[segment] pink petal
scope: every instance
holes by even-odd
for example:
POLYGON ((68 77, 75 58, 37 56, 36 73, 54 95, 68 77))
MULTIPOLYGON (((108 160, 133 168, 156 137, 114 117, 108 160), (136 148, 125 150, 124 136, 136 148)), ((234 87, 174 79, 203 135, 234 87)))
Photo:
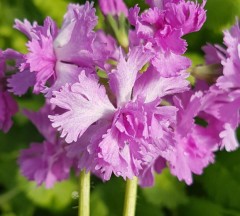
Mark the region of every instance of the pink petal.
POLYGON ((147 71, 142 74, 137 80, 135 84, 133 94, 133 98, 135 99, 139 96, 141 96, 145 98, 145 102, 150 102, 155 100, 155 99, 163 97, 167 95, 172 95, 178 93, 184 92, 184 91, 188 90, 189 82, 185 79, 189 76, 186 73, 176 77, 168 77, 170 78, 161 77, 157 71, 152 67, 149 67, 147 71))
POLYGON ((84 71, 79 75, 79 81, 71 86, 67 84, 64 86, 60 92, 54 92, 55 97, 50 100, 51 103, 62 108, 67 111, 60 115, 50 116, 49 117, 52 122, 53 127, 58 128, 59 131, 61 131, 61 137, 66 137, 66 142, 70 143, 77 140, 87 129, 93 123, 102 118, 108 118, 110 114, 111 116, 114 109, 113 105, 110 102, 106 94, 105 88, 99 85, 97 80, 91 76, 87 77, 84 71))
POLYGON ((122 104, 130 100, 133 87, 137 77, 138 72, 139 72, 146 63, 150 60, 152 56, 150 51, 145 51, 143 46, 139 46, 141 47, 136 47, 132 50, 130 52, 127 57, 127 59, 124 57, 123 52, 120 52, 120 55, 117 67, 117 69, 112 71, 113 72, 109 74, 109 83, 112 90, 115 94, 116 95, 118 104, 122 104))
POLYGON ((36 78, 34 73, 32 73, 28 70, 23 70, 25 71, 18 72, 10 77, 8 80, 8 87, 10 88, 9 91, 14 93, 16 95, 21 96, 25 94, 29 88, 34 86, 36 82, 36 78))

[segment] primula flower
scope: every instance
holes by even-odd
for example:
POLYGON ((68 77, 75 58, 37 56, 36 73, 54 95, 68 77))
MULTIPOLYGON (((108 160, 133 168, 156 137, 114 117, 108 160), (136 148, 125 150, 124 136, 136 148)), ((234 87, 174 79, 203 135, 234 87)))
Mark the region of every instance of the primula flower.
POLYGON ((184 180, 188 184, 192 184, 192 174, 202 174, 204 168, 210 163, 214 161, 214 155, 213 153, 216 148, 217 143, 213 141, 215 141, 212 136, 208 134, 208 130, 202 126, 196 124, 194 118, 198 116, 202 108, 203 98, 203 92, 195 92, 189 91, 173 97, 173 103, 178 109, 176 126, 174 135, 175 143, 172 147, 163 157, 169 162, 169 166, 172 174, 178 177, 179 180, 184 180))
MULTIPOLYGON (((24 33, 29 39, 27 45, 29 53, 25 55, 26 62, 20 66, 21 70, 29 69, 31 73, 36 74, 36 81, 34 85, 34 93, 45 92, 49 98, 53 90, 58 90, 67 83, 74 83, 83 68, 90 73, 95 69, 95 66, 103 67, 109 51, 104 49, 105 45, 104 43, 98 40, 97 34, 93 30, 97 23, 97 19, 93 5, 88 2, 84 5, 72 4, 68 5, 68 11, 64 16, 64 20, 61 29, 58 29, 55 22, 49 17, 45 19, 43 26, 39 26, 36 22, 32 25, 26 20, 23 22, 16 20, 15 28, 24 33)), ((9 83, 15 91, 17 83, 9 83)), ((17 74, 13 76, 21 76, 17 74)))
MULTIPOLYGON (((224 148, 228 151, 236 150, 239 146, 235 131, 239 125, 240 119, 239 115, 240 107, 240 90, 236 90, 229 92, 220 89, 214 85, 205 93, 203 108, 204 112, 211 116, 213 124, 216 124, 212 130, 218 131, 217 132, 218 137, 219 141, 220 148, 224 148)), ((208 121, 209 116, 206 120, 208 121)))
POLYGON ((9 53, 10 52, 9 50, 5 51, 0 50, 0 130, 1 130, 6 133, 7 132, 8 132, 12 125, 12 121, 11 119, 14 114, 18 111, 18 105, 7 90, 7 78, 5 73, 8 70, 6 62, 8 59, 12 59, 13 55, 12 57, 9 53))
MULTIPOLYGON (((161 75, 161 76, 166 77, 178 76, 181 71, 189 67, 191 63, 189 59, 181 55, 185 53, 187 46, 187 42, 181 37, 189 33, 197 31, 201 28, 206 19, 206 12, 204 9, 205 1, 200 5, 191 1, 180 0, 176 1, 147 1, 152 7, 139 15, 140 9, 137 5, 129 10, 129 20, 132 25, 135 26, 135 33, 140 40, 138 41, 145 43, 152 43, 152 48, 155 52, 155 57, 151 61, 152 64, 161 75)), ((135 38, 131 32, 130 40, 135 38)))
POLYGON ((206 54, 206 64, 218 64, 222 66, 222 75, 219 76, 216 82, 216 84, 209 88, 205 93, 205 104, 203 110, 214 118, 217 125, 218 125, 215 129, 217 128, 222 148, 226 148, 227 151, 231 151, 236 149, 239 145, 237 139, 235 131, 239 124, 240 120, 239 114, 240 106, 240 88, 239 84, 240 78, 239 74, 240 62, 240 53, 239 49, 240 43, 240 32, 239 21, 228 31, 224 31, 224 44, 227 48, 226 49, 222 46, 218 45, 209 45, 202 47, 206 54))
POLYGON ((174 135, 175 144, 170 147, 162 156, 168 163, 172 174, 177 176, 179 180, 183 180, 188 184, 192 184, 192 173, 199 175, 202 174, 204 168, 210 163, 214 162, 214 152, 224 148, 228 151, 236 150, 239 146, 235 131, 239 124, 240 95, 239 92, 233 92, 229 95, 219 89, 215 86, 212 87, 204 91, 188 91, 173 97, 173 104, 178 108, 176 125, 174 135), (205 123, 197 123, 196 119, 200 118, 205 123))
POLYGON ((203 50, 205 53, 206 64, 221 64, 223 69, 222 73, 224 74, 218 78, 216 85, 221 89, 228 91, 234 90, 240 88, 239 82, 240 78, 239 72, 240 64, 240 28, 239 21, 237 21, 235 25, 229 30, 224 31, 224 46, 218 45, 213 45, 209 44, 203 47, 203 50))
POLYGON ((20 165, 21 173, 29 180, 33 180, 39 185, 45 183, 46 187, 49 188, 53 186, 56 181, 61 181, 69 177, 70 169, 74 162, 66 156, 65 142, 57 137, 57 132, 52 128, 49 120, 47 116, 51 113, 53 113, 52 109, 50 105, 46 104, 39 112, 24 111, 24 113, 32 122, 36 126, 38 130, 43 136, 46 139, 41 143, 31 143, 28 149, 21 150, 20 156, 18 161, 20 165))
MULTIPOLYGON (((68 154, 73 157, 77 157, 79 161, 79 168, 85 168, 100 175, 105 180, 109 180, 112 173, 123 178, 132 178, 134 175, 140 178, 145 178, 147 170, 151 170, 151 166, 172 143, 173 129, 176 118, 176 108, 172 106, 159 106, 161 100, 160 97, 168 94, 166 85, 160 93, 146 99, 141 91, 135 92, 135 85, 143 74, 139 73, 142 68, 151 58, 152 54, 149 50, 145 50, 144 46, 140 46, 132 49, 126 58, 121 50, 117 67, 109 75, 109 84, 112 97, 110 102, 104 86, 98 84, 98 80, 95 76, 87 75, 83 70, 78 78, 78 82, 71 85, 67 84, 58 92, 54 91, 54 97, 49 101, 53 104, 65 110, 61 115, 50 115, 49 117, 54 127, 61 131, 61 137, 65 137, 66 143, 71 143, 68 150, 68 154)), ((177 92, 178 87, 171 86, 168 93, 177 92)), ((147 184, 144 180, 141 180, 143 186, 147 184)), ((143 73, 150 74, 150 70, 143 73)))
POLYGON ((128 14, 128 9, 123 0, 99 0, 99 4, 100 8, 104 15, 120 16, 120 14, 124 14, 127 18, 128 14))
POLYGON ((239 71, 240 65, 240 25, 238 20, 237 23, 229 30, 231 31, 225 31, 224 34, 224 44, 225 44, 227 48, 226 53, 226 59, 221 62, 223 66, 223 76, 219 77, 217 81, 217 85, 219 88, 227 90, 232 89, 239 89, 240 87, 239 81, 240 79, 240 75, 239 71))
MULTIPOLYGON (((7 79, 7 84, 8 90, 9 92, 13 92, 16 95, 21 96, 25 94, 29 88, 33 86, 35 84, 36 80, 36 76, 35 74, 30 72, 29 68, 23 68, 21 71, 11 76, 7 79)), ((24 55, 18 52, 11 49, 6 49, 8 50, 4 51, 4 55, 6 56, 6 59, 14 60, 16 64, 14 70, 15 70, 20 67, 21 67, 21 65, 25 63, 24 55)))

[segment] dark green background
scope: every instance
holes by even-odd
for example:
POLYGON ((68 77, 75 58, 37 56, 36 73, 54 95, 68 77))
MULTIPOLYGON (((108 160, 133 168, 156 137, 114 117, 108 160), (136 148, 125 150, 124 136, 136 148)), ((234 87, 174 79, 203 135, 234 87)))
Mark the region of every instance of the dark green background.
MULTIPOLYGON (((220 152, 216 155, 216 163, 208 167, 202 176, 194 176, 194 184, 188 187, 181 183, 166 170, 160 175, 156 177, 156 183, 153 188, 143 189, 139 189, 137 204, 137 216, 234 216, 240 216, 240 150, 232 153, 220 152)), ((14 126, 7 135, 0 132, 0 215, 5 216, 28 216, 35 215, 37 216, 64 215, 68 216, 77 215, 77 199, 72 199, 72 193, 78 190, 78 181, 76 176, 72 175, 71 180, 57 184, 53 189, 47 190, 42 187, 38 187, 33 183, 29 183, 25 178, 20 175, 16 160, 20 149, 25 148, 33 141, 41 141, 42 138, 30 122, 18 113, 14 118, 14 126)), ((41 24, 46 16, 50 16, 54 18, 60 26, 67 4, 71 1, 65 0, 0 0, 0 47, 3 49, 10 47, 26 53, 25 43, 27 39, 15 30, 11 29, 15 18, 21 19, 26 18, 32 21, 36 20, 41 24)), ((203 54, 200 47, 207 42, 218 43, 222 43, 222 31, 232 25, 235 21, 235 17, 240 16, 240 0, 208 0, 207 7, 207 21, 201 31, 187 36, 189 47, 187 55, 192 59, 194 64, 199 64, 203 63, 203 54)), ((117 216, 122 214, 122 210, 124 193, 124 180, 113 177, 111 181, 103 183, 94 176, 91 181, 91 215, 96 216, 117 216)), ((28 95, 23 98, 18 99, 20 105, 20 109, 26 108, 37 110, 43 103, 43 97, 28 95)), ((136 2, 143 7, 145 6, 144 1, 129 0, 125 2, 132 7, 136 2)), ((83 3, 86 1, 79 1, 75 0, 71 2, 83 3)), ((103 25, 104 21, 100 19, 99 26, 103 25)))

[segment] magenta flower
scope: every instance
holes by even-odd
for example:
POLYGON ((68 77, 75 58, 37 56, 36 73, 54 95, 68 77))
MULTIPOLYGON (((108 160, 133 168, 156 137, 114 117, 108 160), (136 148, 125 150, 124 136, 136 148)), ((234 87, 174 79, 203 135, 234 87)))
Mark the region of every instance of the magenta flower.
POLYGON ((216 84, 209 89, 206 93, 205 100, 204 111, 213 117, 216 125, 217 124, 214 128, 218 131, 220 142, 220 146, 228 151, 234 150, 239 146, 236 135, 235 131, 239 124, 240 120, 239 116, 240 104, 240 95, 239 82, 240 78, 239 74, 240 62, 240 53, 239 49, 240 41, 240 32, 239 23, 237 22, 230 30, 224 32, 224 44, 227 48, 226 49, 219 45, 208 45, 202 48, 206 54, 206 64, 218 64, 222 66, 222 75, 217 79, 216 84))
POLYGON ((65 144, 64 141, 57 138, 57 133, 51 126, 49 119, 47 118, 48 114, 53 113, 52 109, 49 105, 45 105, 40 111, 35 113, 28 111, 24 111, 24 113, 32 122, 36 126, 38 130, 43 136, 46 140, 41 143, 31 143, 30 148, 22 150, 18 162, 19 162, 22 174, 29 180, 35 181, 39 185, 45 183, 46 187, 49 188, 53 186, 56 181, 61 181, 69 177, 70 169, 74 162, 66 156, 65 144))
MULTIPOLYGON (((74 83, 83 68, 87 73, 92 73, 93 69, 97 66, 104 68, 104 63, 107 58, 109 51, 104 49, 105 45, 103 42, 99 41, 97 35, 93 30, 97 23, 97 19, 93 5, 87 2, 85 5, 70 4, 67 12, 64 16, 64 20, 61 29, 58 29, 55 22, 49 17, 45 19, 43 26, 39 26, 36 22, 32 25, 27 21, 22 22, 16 20, 15 28, 24 33, 29 39, 27 45, 29 52, 25 57, 26 61, 20 68, 22 71, 27 69, 36 76, 36 81, 34 85, 34 93, 44 92, 50 98, 52 90, 58 90, 67 83, 74 83)), ((18 87, 16 82, 9 84, 12 86, 13 92, 18 87)), ((17 74, 14 76, 21 76, 17 74)))
POLYGON ((222 47, 218 45, 214 45, 208 44, 204 46, 203 47, 202 49, 205 53, 205 60, 206 64, 210 65, 211 64, 221 64, 221 61, 226 59, 226 54, 227 56, 226 50, 222 47))
POLYGON ((240 75, 239 71, 240 65, 240 25, 238 21, 237 22, 230 30, 231 31, 225 31, 224 34, 224 44, 225 44, 227 48, 226 53, 226 59, 221 62, 223 66, 223 76, 219 77, 217 81, 217 85, 219 88, 227 90, 232 89, 239 89, 240 87, 239 81, 240 79, 240 75))
POLYGON ((225 148, 227 151, 231 151, 236 150, 239 146, 235 131, 239 124, 240 120, 239 116, 240 106, 240 91, 238 90, 233 91, 229 92, 222 90, 215 86, 213 86, 205 94, 203 110, 208 114, 212 116, 213 122, 217 126, 214 126, 214 130, 217 131, 219 141, 221 148, 225 148))
POLYGON ((5 73, 6 73, 8 69, 7 67, 6 60, 10 59, 14 56, 10 56, 9 52, 11 52, 9 50, 5 51, 0 50, 0 130, 1 130, 6 133, 7 132, 8 132, 12 125, 12 121, 11 119, 14 114, 18 111, 18 105, 7 90, 7 78, 5 73))
POLYGON ((128 14, 128 9, 123 0, 99 0, 99 4, 100 8, 104 15, 120 16, 121 13, 125 15, 127 18, 128 14))
POLYGON ((209 44, 203 47, 203 50, 205 53, 206 64, 221 64, 223 69, 223 75, 219 77, 216 84, 219 88, 219 89, 223 89, 227 91, 230 91, 235 89, 239 89, 239 83, 240 77, 239 73, 240 63, 240 52, 239 48, 240 42, 240 28, 238 20, 237 23, 228 31, 229 30, 224 31, 224 44, 226 47, 226 49, 223 47, 219 45, 213 45, 209 44))
MULTIPOLYGON (((111 91, 106 91, 103 85, 99 85, 98 80, 95 76, 87 75, 83 70, 79 76, 79 81, 71 85, 67 84, 58 92, 54 92, 54 97, 49 101, 53 104, 65 110, 62 114, 49 116, 53 126, 61 132, 61 137, 65 137, 66 143, 73 143, 69 146, 68 155, 79 160, 78 166, 80 169, 85 168, 101 176, 105 180, 109 180, 112 174, 126 178, 132 178, 134 175, 140 178, 145 178, 146 172, 143 170, 151 170, 151 164, 160 157, 163 152, 171 146, 173 134, 172 128, 175 124, 177 108, 170 106, 160 107, 160 97, 177 91, 180 86, 163 87, 162 92, 156 93, 148 99, 141 91, 134 93, 136 84, 145 73, 150 75, 151 71, 149 70, 142 74, 138 72, 151 59, 152 53, 144 48, 142 45, 131 50, 126 58, 121 51, 117 67, 109 75, 109 83, 111 91), (111 95, 111 102, 108 96, 111 95)), ((148 184, 142 179, 142 185, 148 184)), ((179 92, 183 91, 181 86, 179 92)))
POLYGON ((212 136, 207 133, 207 129, 202 126, 195 124, 194 118, 198 116, 201 110, 203 101, 203 95, 201 92, 197 92, 194 94, 190 91, 189 91, 177 96, 173 98, 174 105, 178 108, 177 118, 177 122, 174 135, 175 143, 169 151, 164 156, 169 163, 170 169, 172 174, 178 177, 179 180, 184 180, 188 184, 192 184, 192 174, 202 174, 204 168, 210 163, 214 161, 214 156, 213 152, 216 144, 212 136))
MULTIPOLYGON (((22 70, 20 72, 16 73, 8 78, 7 81, 8 92, 12 92, 16 95, 21 96, 26 93, 28 89, 34 85, 36 81, 36 76, 35 74, 30 72, 29 68, 22 68, 22 70)), ((9 49, 8 49, 4 52, 7 59, 9 59, 14 60, 16 64, 15 69, 21 67, 22 63, 24 66, 25 62, 24 55, 17 52, 13 50, 9 49)))
POLYGON ((153 7, 138 15, 141 9, 137 6, 129 10, 129 20, 132 25, 135 26, 135 32, 141 41, 145 43, 152 43, 152 49, 155 53, 155 57, 151 61, 152 64, 160 74, 161 76, 165 77, 178 76, 181 71, 184 70, 190 66, 190 60, 181 55, 185 53, 187 46, 187 42, 181 37, 189 33, 197 31, 201 28, 206 19, 206 12, 204 9, 205 1, 200 5, 190 1, 180 0, 182 1, 147 1, 153 7))

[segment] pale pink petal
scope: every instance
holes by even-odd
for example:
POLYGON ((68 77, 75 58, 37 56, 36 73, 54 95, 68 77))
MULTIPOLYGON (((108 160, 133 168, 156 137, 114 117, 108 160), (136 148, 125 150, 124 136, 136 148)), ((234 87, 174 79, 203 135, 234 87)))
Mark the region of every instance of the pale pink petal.
POLYGON ((147 62, 151 59, 152 55, 150 51, 145 51, 143 46, 139 46, 141 47, 135 47, 133 50, 132 49, 126 59, 121 51, 117 67, 117 69, 112 71, 113 72, 109 74, 109 79, 110 79, 109 83, 112 90, 115 94, 117 98, 117 101, 119 105, 124 103, 130 100, 132 91, 132 89, 136 80, 137 76, 138 73, 147 62))
POLYGON ((194 125, 194 118, 197 116, 201 109, 203 93, 201 92, 197 92, 193 94, 193 92, 189 91, 178 95, 173 98, 174 104, 179 110, 178 109, 177 120, 178 121, 177 132, 178 134, 183 137, 190 133, 194 125))
POLYGON ((110 102, 106 94, 104 87, 99 85, 95 77, 91 76, 87 77, 84 71, 79 75, 79 82, 72 85, 65 85, 60 92, 54 92, 55 97, 50 100, 51 103, 67 111, 60 115, 50 116, 49 117, 52 122, 53 127, 58 128, 59 131, 61 131, 61 137, 66 137, 66 142, 70 143, 77 140, 86 130, 89 126, 98 120, 102 118, 107 118, 113 114, 114 108, 110 102))
POLYGON ((94 56, 94 51, 93 42, 95 38, 95 34, 93 31, 93 29, 97 23, 97 18, 95 14, 95 8, 94 10, 93 5, 88 2, 84 5, 79 7, 69 7, 67 14, 68 14, 63 26, 54 42, 54 46, 56 55, 58 60, 69 63, 75 64, 81 67, 93 67, 94 61, 99 61, 95 55, 94 56), (68 18, 71 17, 71 19, 68 18))
POLYGON ((179 76, 166 78, 159 75, 159 74, 153 67, 149 67, 147 71, 142 75, 138 78, 135 84, 133 92, 133 98, 135 99, 139 96, 141 96, 145 98, 145 102, 149 102, 153 101, 157 98, 160 98, 165 96, 183 92, 189 89, 189 82, 185 79, 190 75, 186 73, 184 73, 179 76))
POLYGON ((152 63, 153 65, 160 74, 161 76, 166 77, 170 77, 178 75, 182 70, 186 70, 191 64, 191 60, 183 56, 177 55, 171 52, 168 52, 164 54, 159 52, 156 56, 157 57, 153 58, 152 63))
POLYGON ((236 135, 235 128, 231 128, 233 127, 228 123, 227 122, 224 126, 224 131, 222 131, 219 135, 222 140, 222 144, 221 147, 226 149, 226 150, 230 152, 231 151, 232 151, 236 150, 239 146, 238 140, 236 135))
POLYGON ((17 19, 15 19, 15 21, 14 28, 18 30, 27 36, 30 40, 36 37, 35 32, 34 34, 33 28, 37 26, 37 22, 35 22, 32 24, 27 20, 25 18, 23 22, 17 19))
MULTIPOLYGON (((78 66, 72 64, 68 64, 60 62, 57 62, 55 68, 57 78, 55 82, 50 86, 52 87, 47 87, 41 92, 44 93, 47 98, 51 98, 52 96, 53 91, 58 91, 64 86, 67 84, 73 84, 78 81, 78 77, 81 72, 83 69, 78 67, 78 66)), ((86 69, 87 74, 90 74, 89 70, 86 69)), ((92 71, 91 69, 90 71, 92 71)))

